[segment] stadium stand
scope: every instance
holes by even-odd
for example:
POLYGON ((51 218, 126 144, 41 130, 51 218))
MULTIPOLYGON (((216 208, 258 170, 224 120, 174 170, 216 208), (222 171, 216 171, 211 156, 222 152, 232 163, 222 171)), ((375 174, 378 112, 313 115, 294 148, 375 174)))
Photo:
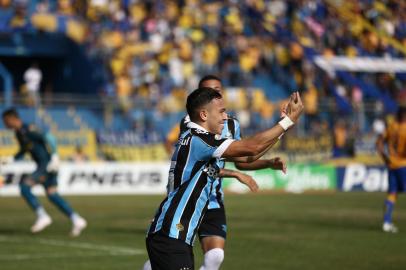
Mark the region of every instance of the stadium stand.
MULTIPOLYGON (((220 74, 227 89, 228 108, 239 117, 249 113, 242 130, 248 135, 276 120, 280 103, 296 88, 303 92, 306 110, 303 125, 297 129, 300 134, 314 134, 320 122, 328 124, 332 131, 337 114, 346 119, 349 125, 365 133, 372 132, 372 122, 396 110, 397 104, 405 101, 405 87, 406 73, 364 72, 336 71, 334 77, 315 63, 315 56, 330 57, 334 56, 359 57, 403 58, 406 53, 406 23, 403 13, 406 4, 401 1, 347 1, 341 6, 335 1, 184 1, 77 1, 73 0, 29 1, 5 1, 0 3, 0 33, 13 37, 14 44, 27 44, 26 34, 43 38, 45 33, 56 36, 63 34, 76 44, 74 51, 84 53, 86 60, 76 58, 77 65, 72 68, 77 80, 63 85, 55 83, 47 90, 47 84, 42 83, 43 108, 47 116, 34 118, 39 124, 60 130, 77 130, 84 129, 117 131, 134 130, 141 133, 151 129, 163 135, 181 118, 187 93, 195 88, 200 76, 210 73, 220 74), (71 103, 62 106, 56 97, 67 89, 81 89, 86 84, 86 95, 73 98, 71 103), (54 101, 46 102, 49 92, 54 101), (91 77, 94 81, 84 82, 91 77)), ((17 93, 22 83, 14 69, 14 88, 17 93)), ((48 72, 48 82, 59 76, 48 72)), ((15 102, 18 109, 29 110, 15 102)), ((67 69, 61 68, 61 73, 70 73, 67 69)), ((58 46, 70 48, 74 45, 58 46)))

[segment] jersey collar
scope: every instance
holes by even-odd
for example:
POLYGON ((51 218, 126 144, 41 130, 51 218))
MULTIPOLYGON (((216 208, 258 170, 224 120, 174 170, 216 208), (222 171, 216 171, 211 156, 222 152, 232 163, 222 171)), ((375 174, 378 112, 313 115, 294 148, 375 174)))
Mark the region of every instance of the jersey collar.
POLYGON ((193 122, 189 122, 187 125, 188 128, 193 129, 191 128, 202 130, 206 132, 208 132, 206 129, 199 125, 193 122))

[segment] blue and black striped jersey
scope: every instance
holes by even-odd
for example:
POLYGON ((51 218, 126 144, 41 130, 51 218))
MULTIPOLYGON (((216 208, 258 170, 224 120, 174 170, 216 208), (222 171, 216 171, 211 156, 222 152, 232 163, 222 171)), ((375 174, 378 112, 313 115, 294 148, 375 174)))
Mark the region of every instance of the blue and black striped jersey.
MULTIPOLYGON (((227 121, 225 123, 224 127, 222 131, 221 138, 225 138, 237 140, 241 140, 241 133, 239 121, 233 117, 229 116, 227 121)), ((222 178, 218 178, 213 184, 213 190, 210 196, 210 200, 209 204, 208 209, 213 209, 220 208, 223 203, 224 199, 224 193, 222 187, 222 178)), ((180 134, 182 134, 189 129, 188 123, 190 123, 190 119, 188 115, 184 116, 180 123, 180 134)), ((224 160, 219 159, 217 166, 220 168, 224 168, 225 164, 224 160)))
POLYGON ((217 164, 218 160, 233 140, 229 139, 221 138, 221 136, 209 133, 195 123, 191 123, 190 128, 182 134, 177 145, 171 161, 171 166, 169 175, 168 192, 167 196, 160 206, 148 231, 149 234, 160 233, 169 237, 184 240, 187 244, 192 245, 199 225, 204 214, 208 206, 210 196, 213 190, 213 184, 216 180, 220 169, 217 164))

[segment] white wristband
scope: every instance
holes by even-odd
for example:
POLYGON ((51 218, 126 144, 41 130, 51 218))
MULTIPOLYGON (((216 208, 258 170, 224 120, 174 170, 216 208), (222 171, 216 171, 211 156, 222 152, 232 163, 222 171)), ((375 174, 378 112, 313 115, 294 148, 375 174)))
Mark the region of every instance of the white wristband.
POLYGON ((285 131, 289 129, 290 127, 294 125, 294 122, 287 116, 286 116, 277 124, 281 125, 281 126, 285 131))

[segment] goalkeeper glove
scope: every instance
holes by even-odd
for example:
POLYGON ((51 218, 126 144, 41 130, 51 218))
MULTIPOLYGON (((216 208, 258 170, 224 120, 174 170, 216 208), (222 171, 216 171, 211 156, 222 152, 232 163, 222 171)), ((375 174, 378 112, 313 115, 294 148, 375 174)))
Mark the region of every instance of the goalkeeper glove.
POLYGON ((60 160, 58 155, 56 154, 52 154, 51 159, 47 166, 47 171, 50 172, 57 172, 59 168, 60 164, 60 160))

